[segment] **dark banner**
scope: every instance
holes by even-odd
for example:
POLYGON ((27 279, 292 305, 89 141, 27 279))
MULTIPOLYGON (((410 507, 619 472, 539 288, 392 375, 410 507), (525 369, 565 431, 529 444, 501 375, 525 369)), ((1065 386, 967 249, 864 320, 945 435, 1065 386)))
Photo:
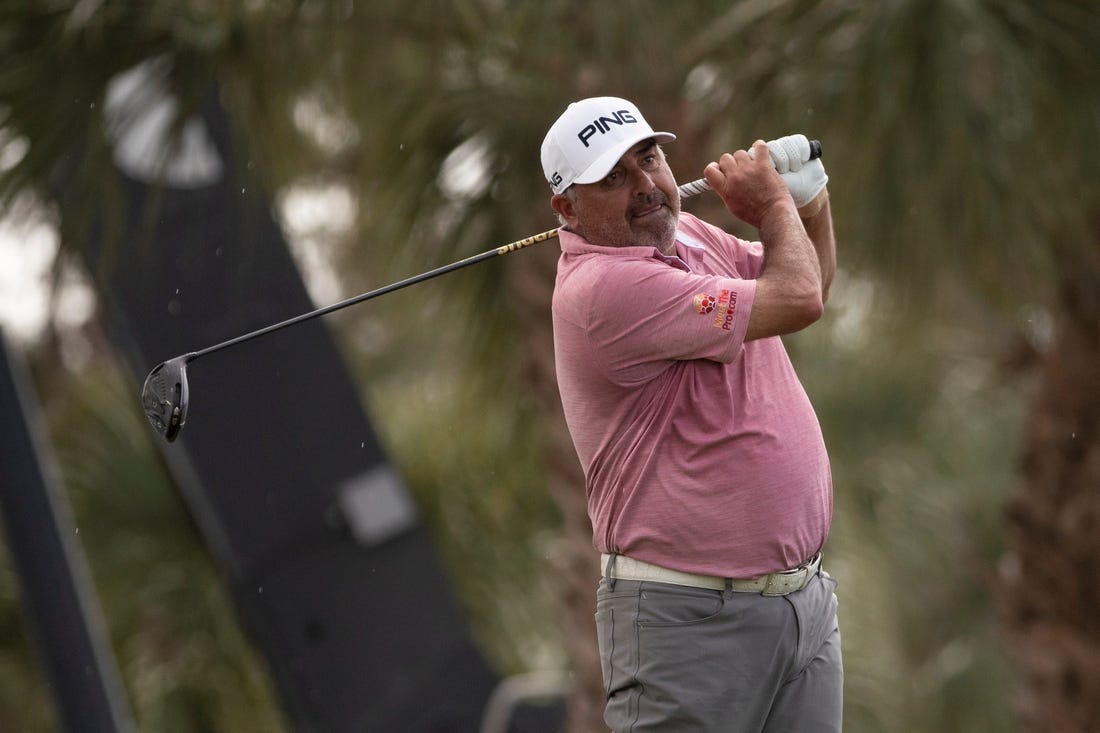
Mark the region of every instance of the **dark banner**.
MULTIPOLYGON (((189 365, 190 407, 186 427, 172 445, 157 439, 207 543, 226 573, 245 625, 264 654, 297 731, 475 731, 496 678, 473 643, 400 475, 383 456, 354 384, 324 321, 316 319, 202 358, 189 365)), ((314 309, 265 197, 234 151, 225 117, 212 97, 203 112, 186 123, 195 177, 182 184, 158 184, 127 168, 126 135, 120 137, 119 173, 130 212, 117 250, 105 243, 88 252, 89 266, 108 273, 103 295, 114 337, 126 354, 138 385, 156 364, 314 309)))

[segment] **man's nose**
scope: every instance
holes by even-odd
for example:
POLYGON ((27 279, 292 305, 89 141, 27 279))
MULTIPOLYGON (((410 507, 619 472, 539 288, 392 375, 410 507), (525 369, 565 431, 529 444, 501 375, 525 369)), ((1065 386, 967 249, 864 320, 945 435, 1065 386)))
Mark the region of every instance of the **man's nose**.
POLYGON ((649 173, 639 168, 636 168, 630 171, 630 178, 632 189, 634 193, 649 193, 656 189, 655 182, 649 173))

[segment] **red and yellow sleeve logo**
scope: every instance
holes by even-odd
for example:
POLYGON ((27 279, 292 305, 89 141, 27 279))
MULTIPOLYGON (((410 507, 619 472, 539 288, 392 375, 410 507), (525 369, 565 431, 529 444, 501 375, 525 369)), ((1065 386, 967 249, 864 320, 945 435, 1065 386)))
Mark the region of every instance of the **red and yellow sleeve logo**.
POLYGON ((723 289, 718 297, 703 293, 696 294, 693 299, 693 307, 696 312, 703 315, 715 314, 712 325, 716 327, 730 332, 736 307, 737 294, 727 289, 723 289))

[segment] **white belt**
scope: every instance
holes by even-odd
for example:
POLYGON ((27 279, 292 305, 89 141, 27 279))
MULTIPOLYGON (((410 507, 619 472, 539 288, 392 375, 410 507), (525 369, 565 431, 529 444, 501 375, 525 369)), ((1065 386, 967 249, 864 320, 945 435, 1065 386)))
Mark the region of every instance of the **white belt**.
POLYGON ((658 582, 716 590, 730 590, 743 593, 756 593, 766 596, 783 596, 803 589, 817 573, 821 565, 823 554, 819 553, 805 563, 795 568, 774 573, 754 579, 732 579, 691 573, 669 569, 622 555, 603 554, 601 562, 608 577, 625 580, 658 582))

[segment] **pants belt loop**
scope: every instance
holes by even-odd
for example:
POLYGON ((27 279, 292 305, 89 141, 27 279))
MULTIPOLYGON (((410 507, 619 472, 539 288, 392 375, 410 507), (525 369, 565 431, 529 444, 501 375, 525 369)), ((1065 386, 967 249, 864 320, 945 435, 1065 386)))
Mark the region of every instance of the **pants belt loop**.
POLYGON ((724 578, 725 587, 724 594, 725 599, 731 599, 733 595, 732 578, 724 578))
POLYGON ((604 576, 608 582, 608 590, 613 591, 616 583, 616 579, 613 575, 613 570, 617 556, 615 553, 609 553, 608 556, 604 571, 604 576))

